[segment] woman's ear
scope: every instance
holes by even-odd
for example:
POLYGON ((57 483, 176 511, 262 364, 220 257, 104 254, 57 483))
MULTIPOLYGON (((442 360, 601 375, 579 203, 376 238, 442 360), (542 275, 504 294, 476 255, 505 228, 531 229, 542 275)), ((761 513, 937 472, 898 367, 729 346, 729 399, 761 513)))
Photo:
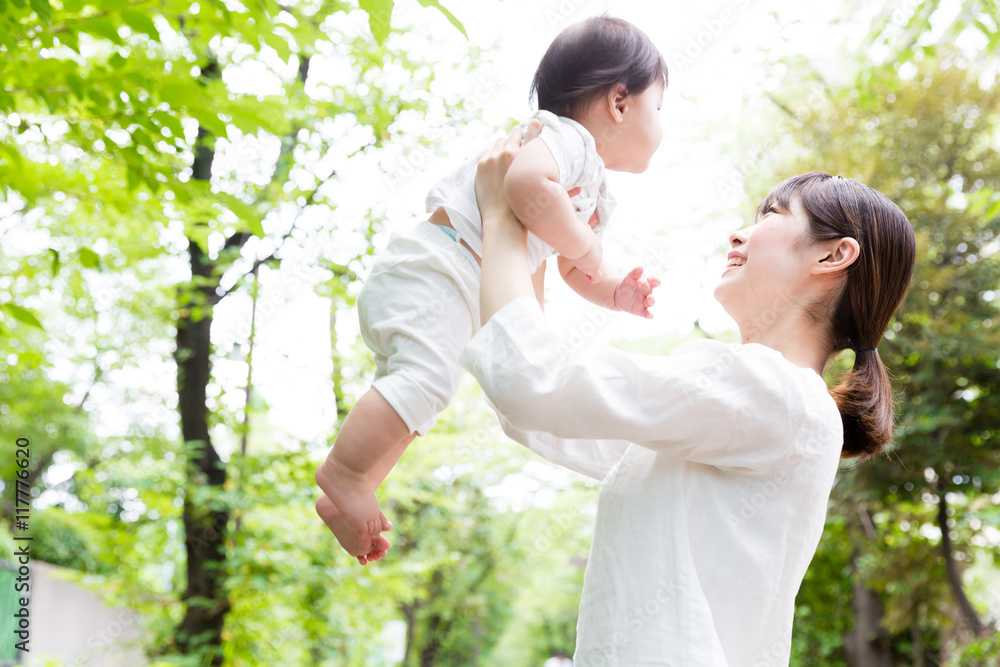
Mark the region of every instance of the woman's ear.
POLYGON ((860 247, 856 239, 849 237, 844 237, 820 244, 821 253, 819 261, 816 266, 816 270, 825 273, 831 273, 845 270, 860 258, 860 247))

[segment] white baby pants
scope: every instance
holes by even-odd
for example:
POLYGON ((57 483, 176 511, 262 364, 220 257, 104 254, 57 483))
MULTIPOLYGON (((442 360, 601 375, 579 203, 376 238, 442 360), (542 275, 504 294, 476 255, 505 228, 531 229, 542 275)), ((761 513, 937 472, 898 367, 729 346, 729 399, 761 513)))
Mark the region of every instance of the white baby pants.
POLYGON ((362 338, 374 354, 376 369, 373 386, 397 412, 411 433, 426 434, 436 422, 438 416, 450 403, 457 391, 462 373, 458 360, 462 350, 480 326, 479 309, 479 268, 471 254, 439 226, 424 221, 412 229, 394 233, 386 249, 379 256, 357 299, 362 338))

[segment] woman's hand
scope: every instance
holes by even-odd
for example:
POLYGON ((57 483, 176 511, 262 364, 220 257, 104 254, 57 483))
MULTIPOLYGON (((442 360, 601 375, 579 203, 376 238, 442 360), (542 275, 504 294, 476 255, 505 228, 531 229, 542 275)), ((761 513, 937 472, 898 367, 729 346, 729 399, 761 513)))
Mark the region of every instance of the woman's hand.
MULTIPOLYGON (((493 315, 513 300, 524 297, 536 298, 529 270, 527 247, 527 232, 508 205, 504 193, 504 177, 522 143, 522 131, 516 127, 508 138, 498 140, 491 151, 484 155, 478 164, 475 185, 476 194, 482 220, 483 246, 480 287, 480 319, 484 327, 493 315)), ((540 135, 542 124, 536 120, 531 123, 523 137, 524 142, 540 135)))
POLYGON ((531 122, 522 137, 522 128, 516 127, 507 139, 498 139, 492 150, 486 153, 478 164, 475 182, 475 191, 483 223, 499 221, 513 221, 520 225, 507 203, 504 194, 504 178, 509 167, 522 144, 539 136, 543 126, 537 119, 531 122))

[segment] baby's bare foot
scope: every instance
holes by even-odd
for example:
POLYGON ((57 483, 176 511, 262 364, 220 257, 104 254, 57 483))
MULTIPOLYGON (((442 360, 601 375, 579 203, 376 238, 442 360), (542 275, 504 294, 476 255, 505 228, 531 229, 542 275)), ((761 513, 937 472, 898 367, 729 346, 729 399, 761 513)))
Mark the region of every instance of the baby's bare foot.
MULTIPOLYGON (((370 562, 381 560, 386 554, 391 544, 387 538, 380 533, 373 540, 363 541, 341 514, 333 503, 325 494, 318 499, 316 506, 316 511, 330 529, 342 547, 351 555, 357 557, 360 564, 364 565, 370 562)), ((387 529, 391 526, 386 519, 387 529)))
MULTIPOLYGON (((375 495, 370 486, 366 475, 351 470, 342 465, 331 456, 318 468, 316 478, 319 485, 336 507, 340 514, 358 535, 358 541, 361 545, 373 543, 382 530, 387 530, 388 523, 380 509, 375 495)), ((357 556, 362 554, 352 553, 357 556)))

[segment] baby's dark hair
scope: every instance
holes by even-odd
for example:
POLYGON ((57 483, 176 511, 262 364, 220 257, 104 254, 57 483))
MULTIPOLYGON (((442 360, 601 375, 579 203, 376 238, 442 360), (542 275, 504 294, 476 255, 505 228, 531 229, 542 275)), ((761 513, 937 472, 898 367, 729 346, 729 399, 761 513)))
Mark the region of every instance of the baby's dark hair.
POLYGON ((614 85, 623 84, 628 95, 639 95, 657 80, 667 81, 667 65, 662 55, 645 33, 627 21, 607 16, 597 16, 569 26, 556 37, 542 58, 532 81, 530 95, 537 96, 539 110, 546 110, 558 115, 572 118, 583 111, 587 104, 604 94, 614 85))

